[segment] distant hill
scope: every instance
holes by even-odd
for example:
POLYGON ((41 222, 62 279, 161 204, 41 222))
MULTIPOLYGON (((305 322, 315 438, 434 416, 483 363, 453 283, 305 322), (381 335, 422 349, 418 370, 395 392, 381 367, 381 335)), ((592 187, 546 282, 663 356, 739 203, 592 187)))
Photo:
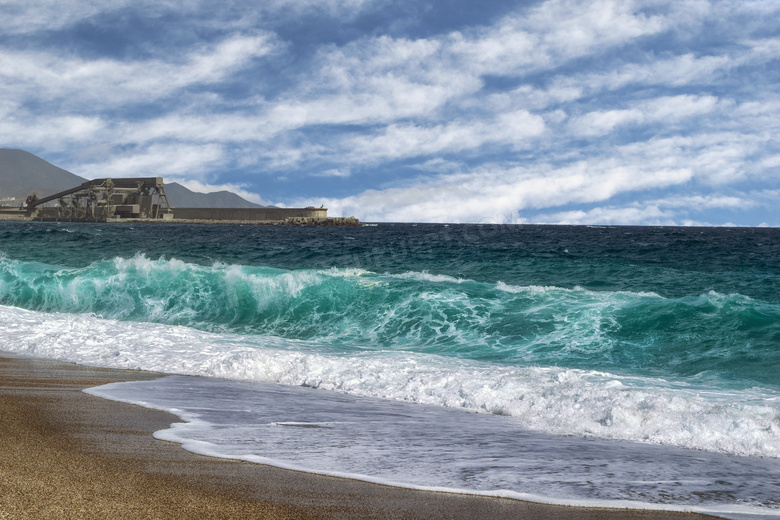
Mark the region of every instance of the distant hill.
POLYGON ((265 207, 246 200, 232 192, 222 191, 207 193, 202 193, 194 192, 176 182, 165 183, 165 193, 173 207, 192 208, 258 208, 265 207))
POLYGON ((79 185, 87 180, 51 164, 37 156, 21 150, 9 149, 0 149, 0 198, 25 198, 35 192, 41 197, 53 194, 79 185))
MULTIPOLYGON (((23 199, 35 192, 40 198, 78 186, 88 180, 58 167, 26 151, 0 148, 0 199, 7 198, 23 199)), ((171 205, 175 207, 224 208, 241 208, 264 207, 247 201, 234 193, 224 191, 204 194, 192 191, 177 183, 165 183, 165 192, 171 205)))

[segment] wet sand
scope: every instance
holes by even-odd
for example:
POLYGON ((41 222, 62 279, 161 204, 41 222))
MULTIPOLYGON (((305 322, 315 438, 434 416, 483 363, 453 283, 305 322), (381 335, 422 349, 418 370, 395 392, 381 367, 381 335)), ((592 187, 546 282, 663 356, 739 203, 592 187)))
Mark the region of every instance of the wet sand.
POLYGON ((303 473, 261 465, 200 456, 183 450, 178 444, 155 440, 151 434, 180 419, 167 413, 102 399, 82 393, 83 388, 119 381, 142 380, 158 377, 155 373, 85 367, 73 364, 24 358, 0 353, 0 519, 9 518, 135 518, 253 518, 284 519, 348 518, 359 519, 577 519, 670 519, 688 520, 712 518, 704 515, 650 511, 583 508, 544 505, 514 500, 409 490, 351 480, 303 473))

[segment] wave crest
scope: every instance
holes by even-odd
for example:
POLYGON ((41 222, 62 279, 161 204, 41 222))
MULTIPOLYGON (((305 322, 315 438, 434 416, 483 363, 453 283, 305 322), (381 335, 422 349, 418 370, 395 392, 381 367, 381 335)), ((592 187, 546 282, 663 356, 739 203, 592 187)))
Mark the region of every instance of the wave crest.
POLYGON ((290 270, 219 263, 201 266, 176 259, 151 259, 141 254, 97 262, 78 269, 0 258, 0 303, 43 312, 92 313, 111 319, 179 325, 212 332, 253 335, 319 342, 336 352, 394 350, 423 353, 509 365, 566 366, 572 368, 622 371, 647 376, 712 377, 745 385, 758 384, 778 387, 774 369, 780 362, 775 340, 780 333, 780 305, 733 294, 710 293, 673 299, 645 293, 485 283, 423 272, 383 274, 357 269, 290 270))

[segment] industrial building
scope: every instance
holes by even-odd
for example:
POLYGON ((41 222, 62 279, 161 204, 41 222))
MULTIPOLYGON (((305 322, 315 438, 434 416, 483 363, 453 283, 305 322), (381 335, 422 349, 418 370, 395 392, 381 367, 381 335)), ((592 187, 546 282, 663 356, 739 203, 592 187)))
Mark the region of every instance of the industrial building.
POLYGON ((355 218, 328 218, 326 208, 175 208, 169 202, 164 189, 163 177, 145 178, 116 178, 94 179, 73 188, 40 198, 35 194, 29 196, 17 210, 3 209, 0 213, 7 215, 14 213, 27 219, 50 221, 114 222, 136 220, 154 221, 223 222, 335 225, 362 225, 355 218))
POLYGON ((131 218, 150 219, 159 219, 174 218, 164 190, 164 184, 161 176, 151 178, 140 178, 94 179, 78 186, 40 199, 34 193, 25 200, 26 216, 38 220, 79 221, 108 221, 131 218))

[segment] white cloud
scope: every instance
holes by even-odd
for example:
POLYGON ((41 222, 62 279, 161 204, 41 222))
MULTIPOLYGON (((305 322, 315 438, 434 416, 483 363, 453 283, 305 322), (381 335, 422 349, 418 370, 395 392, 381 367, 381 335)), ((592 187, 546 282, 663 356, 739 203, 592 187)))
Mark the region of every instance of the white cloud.
POLYGON ((174 13, 178 16, 197 16, 201 25, 223 28, 233 25, 247 25, 246 18, 254 25, 269 15, 284 19, 305 16, 315 16, 345 19, 357 17, 373 7, 386 3, 387 0, 266 0, 262 2, 234 0, 221 1, 217 9, 212 1, 202 0, 82 0, 75 2, 68 0, 4 0, 0 5, 0 16, 3 21, 0 33, 11 34, 26 34, 42 31, 60 30, 100 15, 112 15, 132 8, 142 12, 146 18, 156 18, 174 13))
MULTIPOLYGON (((319 65, 315 73, 301 83, 290 99, 280 101, 269 112, 270 120, 287 122, 291 126, 326 124, 362 124, 388 122, 410 117, 437 118, 436 111, 453 102, 470 102, 468 98, 483 87, 483 75, 516 76, 534 70, 559 66, 574 58, 605 48, 623 43, 639 36, 657 33, 670 24, 667 20, 636 13, 633 1, 605 0, 594 2, 566 0, 549 0, 527 14, 507 16, 494 25, 477 29, 467 33, 456 32, 426 39, 413 40, 383 36, 359 40, 342 47, 326 47, 312 60, 319 65)), ((570 90, 562 89, 555 95, 564 99, 573 96, 570 90)))
POLYGON ((353 19, 371 8, 387 3, 387 0, 269 0, 262 2, 238 2, 240 8, 256 10, 261 13, 270 12, 277 16, 282 15, 286 18, 293 18, 301 16, 322 16, 346 19, 353 19))
POLYGON ((39 51, 0 51, 0 91, 9 99, 34 99, 38 102, 56 100, 65 101, 65 108, 70 107, 93 111, 98 108, 108 106, 115 109, 123 103, 147 103, 164 98, 193 85, 218 83, 258 58, 274 51, 275 45, 268 35, 234 35, 214 45, 192 51, 179 60, 120 61, 109 59, 93 60, 39 51))
POLYGON ((480 74, 515 75, 522 71, 561 65, 571 59, 589 54, 643 36, 657 33, 671 26, 671 21, 659 16, 647 16, 637 12, 637 3, 630 0, 600 0, 592 1, 570 0, 549 0, 523 14, 506 17, 494 26, 479 31, 476 36, 452 34, 449 51, 466 68, 480 74))
POLYGON ((75 2, 64 0, 38 0, 34 3, 23 0, 4 0, 0 6, 0 12, 3 18, 2 32, 8 34, 21 34, 44 30, 55 30, 92 16, 109 9, 109 5, 113 5, 112 9, 120 8, 131 2, 119 1, 109 3, 104 0, 86 0, 75 2))
POLYGON ((755 201, 743 196, 723 195, 680 195, 652 201, 648 203, 659 207, 672 208, 689 208, 693 211, 699 211, 707 209, 725 209, 748 208, 756 205, 755 201))
MULTIPOLYGON (((544 167, 538 164, 534 170, 518 167, 503 169, 499 167, 484 168, 471 172, 439 176, 407 186, 378 190, 368 190, 360 194, 342 199, 327 199, 326 204, 334 214, 354 215, 367 221, 481 222, 499 215, 516 215, 524 210, 557 207, 573 203, 589 203, 603 201, 621 193, 680 185, 692 179, 690 171, 656 169, 652 165, 622 164, 613 160, 576 163, 559 168, 544 167)), ((307 205, 312 201, 300 200, 293 203, 307 205)))
POLYGON ((664 211, 654 205, 642 205, 644 206, 618 207, 600 207, 585 211, 580 210, 555 213, 543 215, 538 218, 539 223, 571 225, 661 225, 671 226, 680 224, 675 218, 675 214, 670 211, 664 211))
POLYGON ((568 86, 560 86, 555 84, 546 89, 536 88, 526 84, 512 90, 489 95, 484 99, 476 99, 464 102, 464 107, 471 108, 481 107, 498 113, 522 109, 531 110, 543 110, 553 105, 569 103, 577 100, 583 96, 583 89, 579 86, 574 85, 568 86))
POLYGON ((595 137, 602 136, 612 132, 616 127, 628 124, 635 124, 643 121, 643 114, 641 110, 637 109, 629 109, 625 110, 619 110, 597 111, 591 112, 570 121, 569 126, 569 130, 575 135, 595 137))
POLYGON ((147 148, 122 154, 115 153, 104 161, 89 163, 78 166, 74 173, 89 178, 118 177, 149 177, 153 176, 172 177, 202 180, 210 176, 211 172, 226 161, 226 157, 224 149, 217 145, 157 144, 153 144, 147 148))
POLYGON ((35 148, 44 144, 49 151, 61 151, 84 142, 91 142, 100 137, 106 129, 107 123, 100 118, 69 115, 49 117, 37 117, 32 115, 25 117, 16 112, 12 115, 3 116, 0 126, 0 141, 22 148, 35 148))
POLYGON ((682 95, 670 97, 662 97, 637 103, 628 109, 601 111, 591 112, 570 121, 569 128, 574 134, 584 136, 604 136, 620 126, 635 124, 644 124, 663 123, 666 128, 671 123, 676 123, 688 118, 710 113, 714 108, 718 100, 713 96, 703 96, 682 95))
POLYGON ((642 56, 638 62, 622 64, 611 66, 599 72, 578 73, 558 76, 553 80, 547 90, 577 93, 581 96, 594 96, 605 90, 613 91, 632 86, 661 86, 668 87, 701 86, 706 88, 719 78, 726 76, 740 67, 769 65, 780 53, 780 38, 768 38, 759 40, 744 40, 727 52, 715 54, 696 54, 689 52, 680 55, 642 56))
POLYGON ((456 152, 467 152, 489 144, 501 144, 519 148, 527 146, 528 139, 537 137, 545 131, 545 124, 543 119, 526 111, 517 111, 497 116, 494 120, 456 121, 451 123, 424 127, 410 124, 398 125, 390 125, 380 132, 375 134, 349 138, 341 143, 345 151, 339 152, 345 160, 366 163, 382 160, 394 160, 402 158, 456 152))
POLYGON ((226 143, 248 141, 261 141, 272 137, 284 129, 275 126, 260 114, 206 113, 201 114, 181 112, 168 114, 161 117, 123 125, 116 130, 116 139, 124 142, 143 143, 164 140, 178 140, 188 142, 226 143))
POLYGON ((761 178, 764 172, 751 162, 751 156, 762 149, 771 137, 764 135, 754 135, 731 132, 713 132, 657 138, 610 148, 612 155, 630 163, 653 165, 655 168, 684 169, 689 170, 698 182, 713 185, 723 185, 751 178, 761 178))
POLYGON ((289 127, 328 124, 368 124, 392 121, 396 119, 431 115, 451 99, 478 91, 483 86, 479 78, 445 66, 440 62, 441 42, 422 39, 413 41, 383 36, 359 41, 341 48, 326 47, 314 60, 318 65, 314 73, 299 84, 298 89, 273 105, 267 113, 271 121, 283 122, 289 127))
MULTIPOLYGON (((698 195, 674 195, 666 198, 633 202, 624 206, 613 206, 598 207, 587 210, 563 211, 541 215, 536 222, 578 225, 592 224, 613 225, 662 225, 707 226, 714 224, 690 218, 689 214, 716 209, 742 210, 761 205, 752 196, 744 194, 727 196, 714 194, 698 195)), ((729 223, 717 222, 713 225, 734 225, 729 223)))
POLYGON ((351 172, 349 168, 335 168, 333 169, 329 169, 322 172, 313 174, 313 176, 326 177, 335 177, 346 178, 351 176, 351 172))

